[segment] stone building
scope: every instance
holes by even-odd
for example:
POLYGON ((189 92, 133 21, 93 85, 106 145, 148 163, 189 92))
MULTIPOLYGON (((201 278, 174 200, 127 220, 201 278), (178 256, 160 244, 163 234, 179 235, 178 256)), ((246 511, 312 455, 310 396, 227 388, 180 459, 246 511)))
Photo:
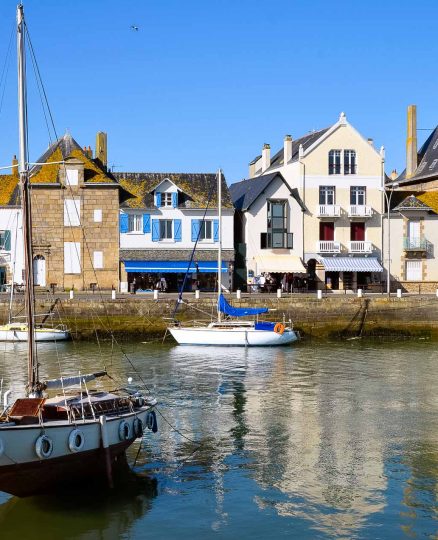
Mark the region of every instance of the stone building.
MULTIPOLYGON (((109 289, 118 287, 119 267, 119 243, 118 226, 119 204, 131 195, 123 190, 106 167, 106 133, 97 133, 97 158, 93 159, 91 148, 82 149, 68 133, 57 141, 37 160, 38 165, 31 170, 31 181, 34 275, 36 287, 87 290, 96 288, 109 289)), ((15 180, 7 205, 19 199, 18 176, 15 180)))

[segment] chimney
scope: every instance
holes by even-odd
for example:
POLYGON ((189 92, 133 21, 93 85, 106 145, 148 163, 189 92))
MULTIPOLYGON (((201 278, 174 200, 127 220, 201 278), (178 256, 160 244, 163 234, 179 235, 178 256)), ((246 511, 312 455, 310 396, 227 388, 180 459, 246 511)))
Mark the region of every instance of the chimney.
POLYGON ((96 136, 96 152, 95 150, 96 157, 102 163, 105 168, 107 167, 107 134, 104 132, 98 132, 96 136))
POLYGON ((262 173, 267 169, 269 168, 270 164, 270 145, 265 143, 262 150, 262 173))
POLYGON ((255 170, 256 160, 253 160, 253 161, 249 163, 249 178, 253 178, 255 174, 255 170))
POLYGON ((90 145, 89 147, 88 145, 87 154, 90 159, 93 159, 93 152, 90 145))
POLYGON ((367 141, 370 146, 373 146, 374 144, 374 142, 373 138, 368 138, 367 141))
POLYGON ((407 129, 406 152, 406 178, 410 178, 414 173, 417 167, 417 137, 416 114, 416 105, 409 105, 407 113, 407 129))
POLYGON ((18 165, 18 161, 16 155, 14 155, 12 161, 12 176, 16 178, 20 177, 19 176, 18 165))
POLYGON ((393 180, 395 180, 398 176, 397 170, 395 169, 391 172, 390 177, 390 179, 393 180))
POLYGON ((292 140, 293 142, 291 135, 286 135, 284 139, 284 165, 287 165, 292 158, 292 140))

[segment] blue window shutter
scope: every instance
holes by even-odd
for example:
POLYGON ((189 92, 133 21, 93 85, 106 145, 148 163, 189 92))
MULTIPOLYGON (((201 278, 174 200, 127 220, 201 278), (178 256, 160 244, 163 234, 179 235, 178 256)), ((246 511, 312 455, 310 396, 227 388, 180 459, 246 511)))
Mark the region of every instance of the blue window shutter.
POLYGON ((192 242, 196 242, 198 239, 200 231, 201 221, 202 220, 198 220, 192 219, 191 222, 191 238, 192 242))
POLYGON ((128 233, 129 229, 129 218, 128 214, 120 214, 120 233, 128 233))
POLYGON ((178 206, 178 193, 176 192, 174 193, 172 193, 172 204, 173 208, 177 208, 178 206))
POLYGON ((177 242, 181 242, 182 240, 182 220, 180 219, 175 219, 174 222, 174 240, 177 242))
POLYGON ((161 194, 160 192, 156 192, 156 205, 157 207, 161 207, 161 194))
POLYGON ((150 214, 143 214, 143 233, 150 233, 151 231, 151 221, 150 214))
POLYGON ((152 241, 154 242, 158 242, 160 238, 160 231, 159 220, 155 219, 153 219, 152 222, 152 241))
POLYGON ((8 251, 12 250, 11 249, 11 232, 10 230, 6 230, 5 233, 5 242, 4 249, 8 251))
POLYGON ((219 240, 219 221, 220 220, 217 219, 213 220, 214 234, 214 242, 218 242, 219 240))

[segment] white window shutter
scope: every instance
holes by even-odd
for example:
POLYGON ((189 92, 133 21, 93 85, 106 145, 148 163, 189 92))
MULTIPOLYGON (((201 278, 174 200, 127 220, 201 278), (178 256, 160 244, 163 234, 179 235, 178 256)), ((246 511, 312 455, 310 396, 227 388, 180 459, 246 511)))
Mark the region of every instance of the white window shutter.
POLYGON ((64 199, 64 226, 80 226, 80 199, 64 199))
POLYGON ((67 169, 66 172, 66 184, 71 186, 75 186, 78 185, 78 170, 72 169, 67 169))
POLYGON ((102 222, 102 209, 94 209, 94 222, 102 222))
POLYGON ((64 274, 81 274, 81 256, 80 251, 81 247, 80 242, 64 242, 64 274))
POLYGON ((102 269, 103 267, 103 252, 101 251, 94 251, 93 254, 93 265, 95 269, 102 269))

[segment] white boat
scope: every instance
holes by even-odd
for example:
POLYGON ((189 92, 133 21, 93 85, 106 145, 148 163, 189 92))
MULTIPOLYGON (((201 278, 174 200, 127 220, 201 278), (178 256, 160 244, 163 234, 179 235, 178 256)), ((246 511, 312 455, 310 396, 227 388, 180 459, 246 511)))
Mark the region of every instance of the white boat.
POLYGON ((27 347, 28 382, 22 396, 9 405, 9 390, 2 395, 0 384, 0 399, 3 398, 4 408, 0 415, 0 490, 20 497, 51 492, 72 482, 80 482, 87 487, 92 477, 103 478, 111 488, 113 484, 113 469, 116 463, 123 462, 125 450, 137 438, 142 437, 145 428, 157 431, 156 417, 153 408, 156 403, 155 399, 145 397, 136 389, 131 387, 110 391, 94 391, 88 388, 87 383, 107 375, 106 371, 42 381, 39 376, 39 366, 44 360, 43 353, 37 354, 35 324, 32 255, 31 206, 27 156, 26 101, 24 38, 25 28, 23 6, 19 5, 17 9, 17 30, 20 150, 19 168, 23 221, 23 230, 25 261, 25 306, 28 332, 27 347))
MULTIPOLYGON (((257 316, 268 312, 268 308, 235 308, 228 303, 222 293, 221 273, 222 261, 221 251, 222 241, 221 192, 222 172, 218 170, 218 195, 219 231, 218 254, 218 287, 217 310, 217 321, 205 325, 193 326, 183 325, 176 320, 167 328, 179 345, 204 345, 227 346, 273 346, 290 344, 298 340, 299 336, 291 327, 281 323, 239 320, 240 317, 257 316), (233 320, 223 319, 223 315, 238 318, 233 320)), ((180 292, 179 304, 182 300, 182 292, 180 292)))
MULTIPOLYGON (((4 325, 0 325, 0 341, 17 342, 24 342, 28 340, 28 325, 25 323, 9 323, 4 325)), ((61 325, 60 327, 50 328, 52 327, 38 327, 34 328, 35 342, 61 341, 70 339, 70 333, 66 328, 61 325)))

